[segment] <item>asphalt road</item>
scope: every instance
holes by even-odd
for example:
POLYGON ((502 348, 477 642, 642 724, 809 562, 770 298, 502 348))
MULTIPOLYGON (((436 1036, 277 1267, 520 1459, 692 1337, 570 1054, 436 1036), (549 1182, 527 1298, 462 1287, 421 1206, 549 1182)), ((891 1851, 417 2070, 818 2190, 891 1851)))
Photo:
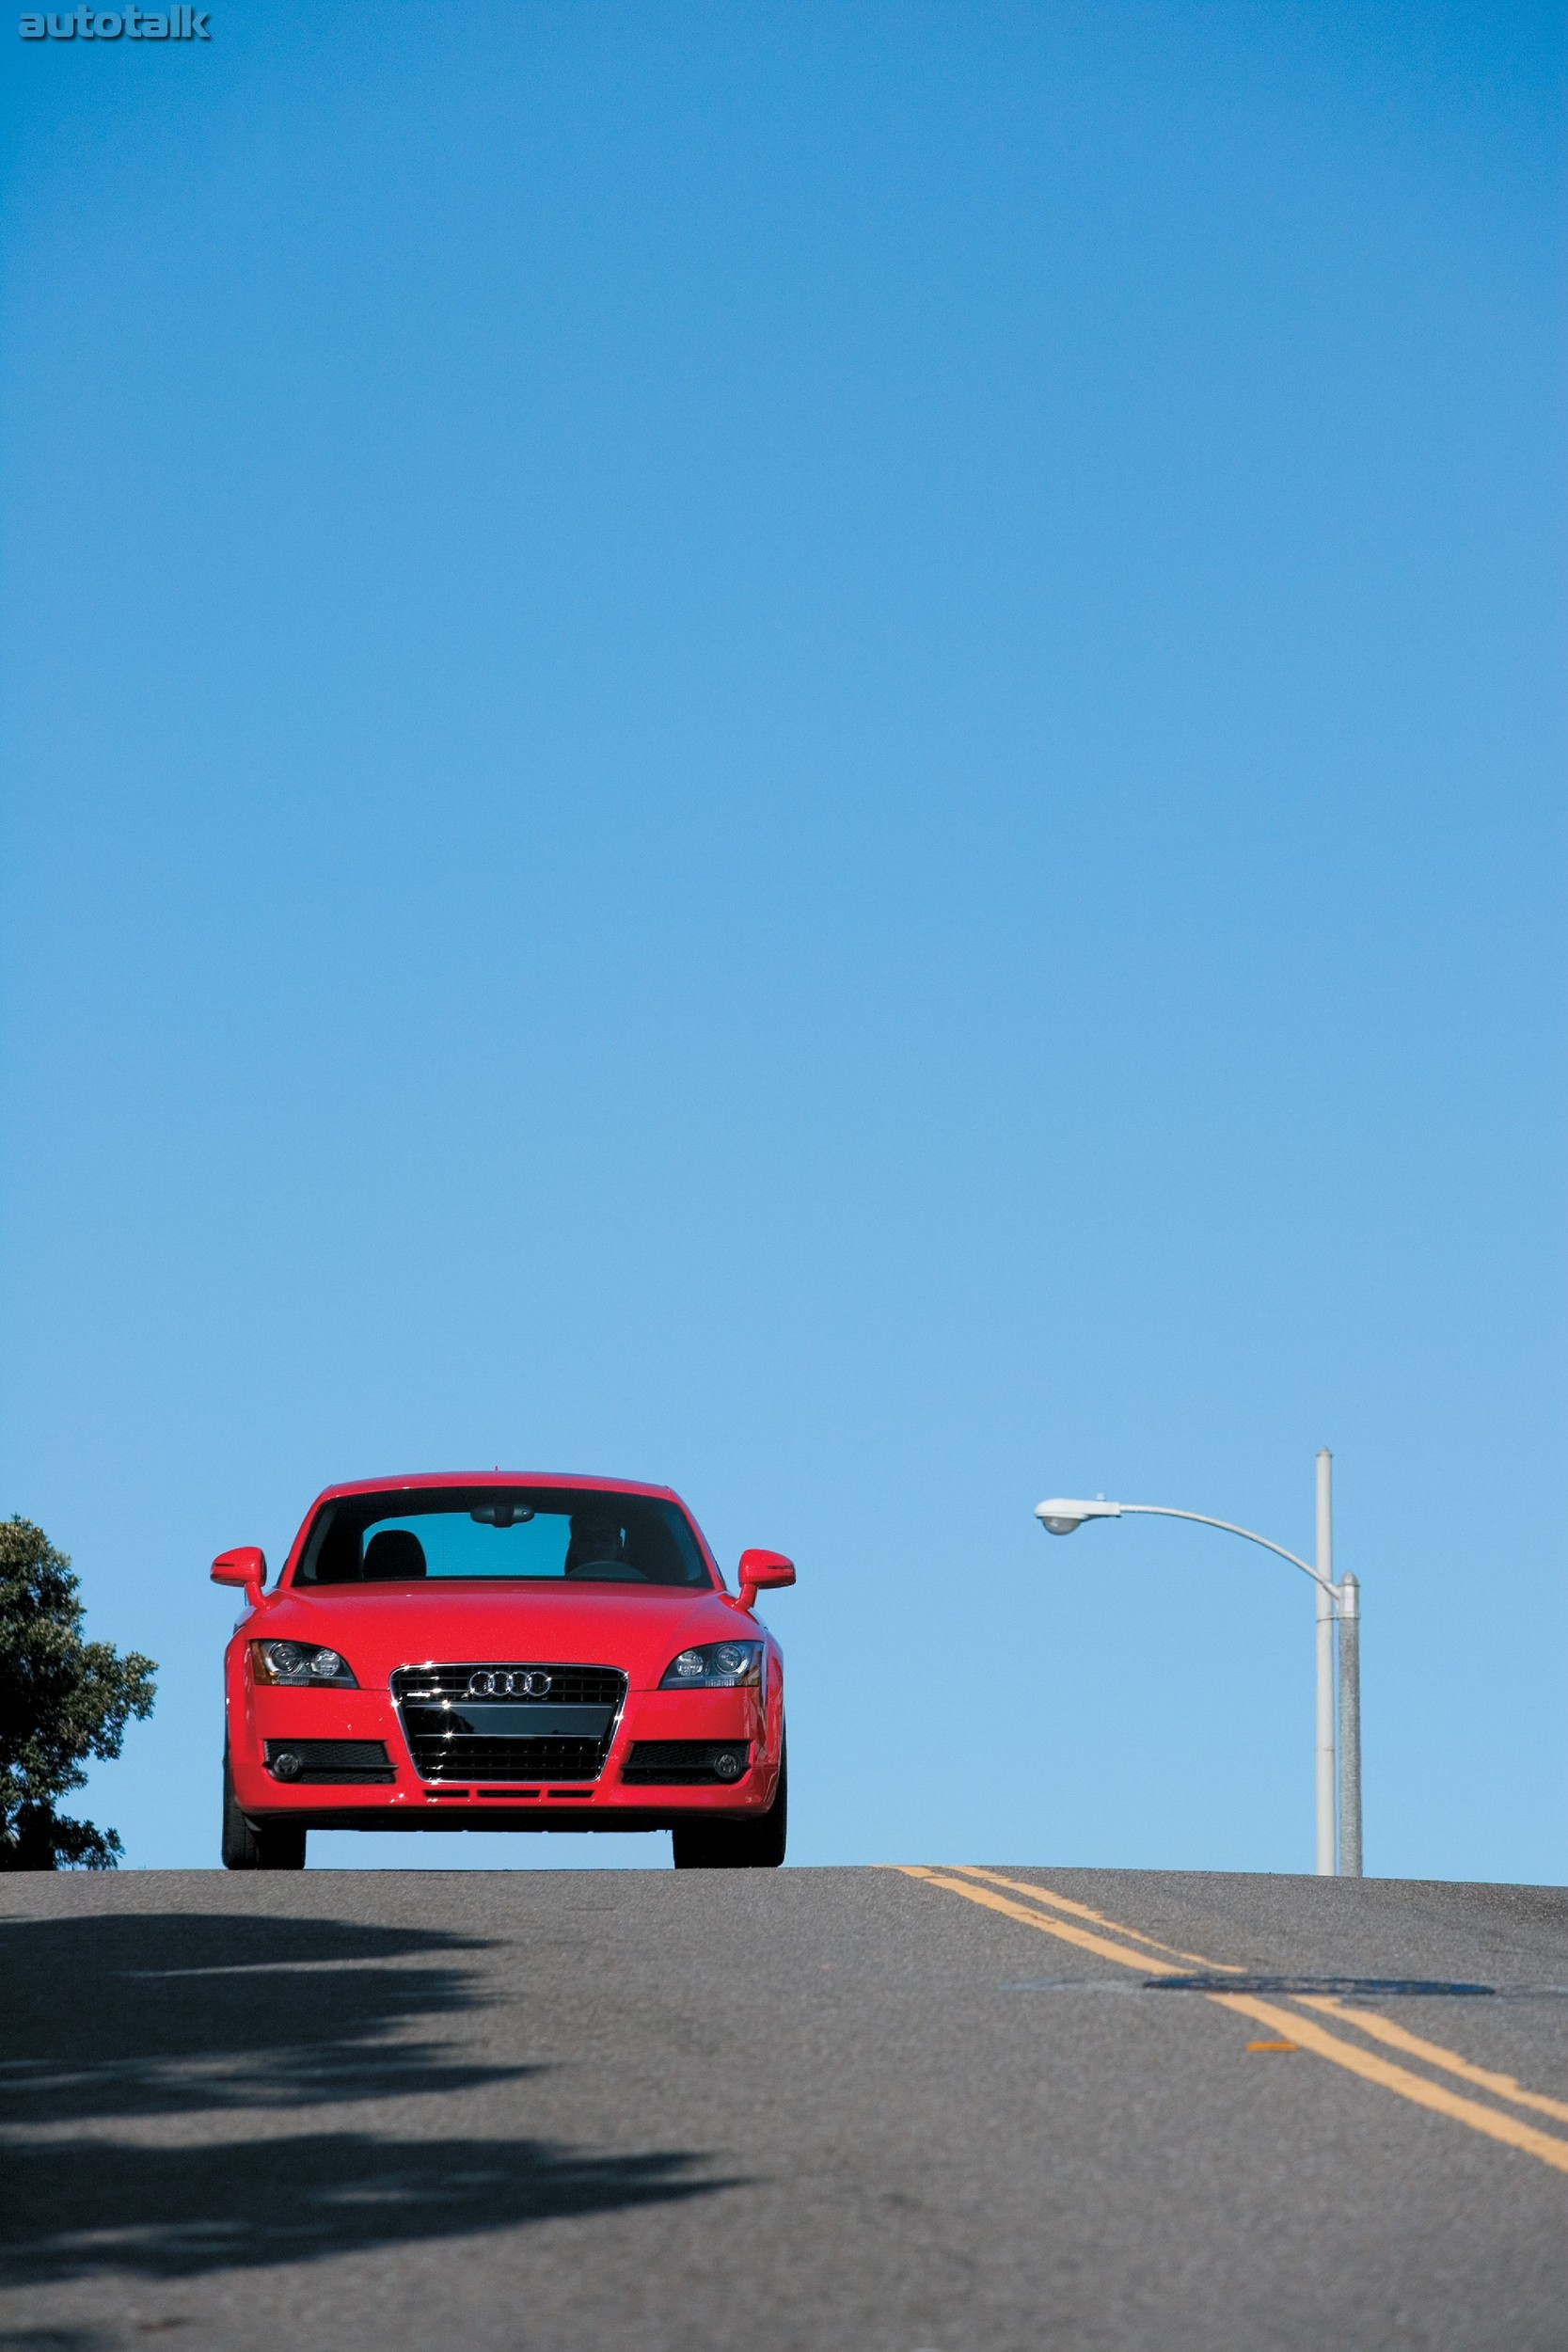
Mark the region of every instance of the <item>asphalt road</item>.
POLYGON ((1016 1868, 982 1876, 868 1869, 739 1873, 359 1872, 15 1877, 1 1882, 7 2126, 0 2344, 43 2352, 140 2345, 497 2352, 972 2352, 1400 2347, 1559 2352, 1568 2344, 1568 1890, 1016 1868), (1345 1980, 1487 1986, 1487 1992, 1347 1990, 1345 1980))

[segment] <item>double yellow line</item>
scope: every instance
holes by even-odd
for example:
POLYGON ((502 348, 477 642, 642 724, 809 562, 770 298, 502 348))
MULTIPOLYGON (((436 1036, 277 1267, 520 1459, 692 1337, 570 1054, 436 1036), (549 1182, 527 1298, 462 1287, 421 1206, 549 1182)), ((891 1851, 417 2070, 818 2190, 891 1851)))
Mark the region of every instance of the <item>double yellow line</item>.
MULTIPOLYGON (((1523 2089, 1511 2075, 1491 2072, 1372 2011, 1348 2010, 1337 1997, 1313 1994, 1288 1995, 1296 2006, 1288 2010, 1243 1993, 1209 1992, 1201 1997, 1268 2026, 1302 2049, 1433 2112, 1535 2157, 1555 2169, 1568 2174, 1568 2141, 1394 2062, 1301 2014, 1302 2010, 1329 2013, 1340 2025, 1485 2091, 1495 2098, 1568 2122, 1568 2103, 1523 2089)), ((1249 1971, 1159 1942, 1059 1893, 973 1866, 895 1866, 909 1875, 1148 1978, 1189 1974, 1195 1966, 1214 1975, 1246 1975, 1249 1971)))

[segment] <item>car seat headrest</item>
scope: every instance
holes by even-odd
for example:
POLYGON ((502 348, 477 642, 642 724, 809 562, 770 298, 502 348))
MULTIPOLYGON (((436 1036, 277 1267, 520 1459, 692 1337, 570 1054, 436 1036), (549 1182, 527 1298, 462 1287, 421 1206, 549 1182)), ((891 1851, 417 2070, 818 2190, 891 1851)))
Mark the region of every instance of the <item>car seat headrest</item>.
POLYGON ((383 1529, 372 1536, 365 1550, 362 1576, 367 1580, 422 1578, 428 1574, 425 1551, 417 1535, 407 1530, 383 1529))

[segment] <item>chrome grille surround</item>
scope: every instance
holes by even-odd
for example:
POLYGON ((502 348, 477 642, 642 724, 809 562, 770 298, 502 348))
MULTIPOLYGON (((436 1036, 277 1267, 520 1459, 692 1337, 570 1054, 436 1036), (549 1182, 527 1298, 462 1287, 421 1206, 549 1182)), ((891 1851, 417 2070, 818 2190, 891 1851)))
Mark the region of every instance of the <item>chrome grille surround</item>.
POLYGON ((593 1782, 600 1777, 620 1721, 627 1691, 627 1677, 617 1668, 564 1662, 481 1661, 401 1666, 390 1677, 391 1693, 415 1771, 424 1782, 593 1782))

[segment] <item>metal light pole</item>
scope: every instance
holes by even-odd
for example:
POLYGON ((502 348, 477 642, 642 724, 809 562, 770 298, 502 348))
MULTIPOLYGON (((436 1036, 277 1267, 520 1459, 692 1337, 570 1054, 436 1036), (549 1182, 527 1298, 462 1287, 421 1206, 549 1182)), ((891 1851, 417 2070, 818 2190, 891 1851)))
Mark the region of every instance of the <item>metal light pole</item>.
POLYGON ((1321 1448, 1316 1458, 1316 1703, 1315 1726, 1316 1870, 1319 1875, 1336 1874, 1335 1769, 1336 1763, 1336 1723, 1334 1672, 1336 1596, 1333 1581, 1332 1534, 1331 1454, 1321 1448))
POLYGON ((1362 1848, 1359 1654, 1359 1583, 1354 1574, 1346 1574, 1338 1585, 1338 1670, 1339 1679, 1338 1754, 1339 1874, 1356 1877, 1363 1875, 1362 1848))
POLYGON ((1337 1585, 1333 1578, 1331 1454, 1323 1448, 1317 1456, 1315 1566, 1254 1531, 1204 1515, 1168 1507, 1058 1498, 1040 1502, 1035 1514, 1049 1534, 1067 1536, 1089 1519, 1159 1515, 1211 1526, 1250 1541, 1286 1560, 1312 1579, 1316 1589, 1316 1695, 1315 1738, 1316 1864, 1318 1875, 1362 1875, 1359 1667, 1359 1585, 1348 1573, 1337 1585), (1338 1740, 1336 1737, 1336 1646, 1338 1650, 1338 1740))

